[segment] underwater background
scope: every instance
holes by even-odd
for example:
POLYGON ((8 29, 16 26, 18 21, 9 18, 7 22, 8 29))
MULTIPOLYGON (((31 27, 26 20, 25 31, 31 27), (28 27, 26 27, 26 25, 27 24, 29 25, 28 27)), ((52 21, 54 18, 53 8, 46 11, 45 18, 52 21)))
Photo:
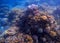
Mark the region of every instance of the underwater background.
POLYGON ((10 15, 10 17, 7 13, 14 8, 20 8, 24 9, 29 5, 34 4, 39 5, 41 10, 46 11, 48 11, 48 13, 52 14, 55 18, 59 25, 60 25, 60 0, 0 0, 0 34, 2 34, 5 30, 9 28, 9 26, 13 23, 11 23, 14 18, 13 15, 10 15), (12 17, 12 18, 11 19, 11 17, 12 17))

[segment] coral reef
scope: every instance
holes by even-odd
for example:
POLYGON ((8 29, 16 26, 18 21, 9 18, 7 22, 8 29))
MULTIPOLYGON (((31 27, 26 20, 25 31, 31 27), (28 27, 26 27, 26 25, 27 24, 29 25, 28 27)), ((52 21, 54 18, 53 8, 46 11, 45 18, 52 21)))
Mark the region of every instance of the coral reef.
POLYGON ((37 5, 35 5, 34 4, 27 7, 26 9, 22 10, 22 9, 16 9, 17 8, 13 9, 8 13, 9 14, 9 19, 11 19, 11 17, 12 15, 15 15, 12 17, 13 20, 12 23, 9 29, 5 31, 4 34, 2 36, 0 36, 1 38, 0 38, 0 43, 60 43, 60 34, 59 34, 60 31, 56 29, 58 29, 58 26, 56 21, 55 18, 52 15, 49 15, 49 13, 47 12, 40 11, 39 7, 37 5), (13 18, 14 18, 14 19, 13 18))

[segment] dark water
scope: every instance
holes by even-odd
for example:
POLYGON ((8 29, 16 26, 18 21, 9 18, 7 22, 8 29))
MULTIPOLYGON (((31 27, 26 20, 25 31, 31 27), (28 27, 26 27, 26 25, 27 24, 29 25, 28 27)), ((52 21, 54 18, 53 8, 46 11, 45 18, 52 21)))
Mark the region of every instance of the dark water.
MULTIPOLYGON (((7 23, 12 21, 12 19, 10 20, 11 19, 7 19, 10 17, 6 16, 7 12, 9 12, 12 8, 16 7, 25 8, 29 5, 31 4, 35 4, 41 6, 45 6, 46 11, 48 8, 48 12, 50 10, 54 13, 52 13, 59 22, 60 18, 59 20, 60 16, 59 13, 60 15, 60 0, 0 0, 0 33, 2 33, 4 31, 9 28, 10 24, 7 23), (8 21, 8 22, 5 21, 9 20, 8 21)), ((42 7, 41 8, 42 10, 42 7)))

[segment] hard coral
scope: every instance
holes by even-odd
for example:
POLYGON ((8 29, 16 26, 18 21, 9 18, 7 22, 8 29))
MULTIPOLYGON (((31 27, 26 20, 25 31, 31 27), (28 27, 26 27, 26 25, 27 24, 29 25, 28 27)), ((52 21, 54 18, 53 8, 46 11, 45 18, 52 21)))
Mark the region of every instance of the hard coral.
MULTIPOLYGON (((55 20, 54 17, 45 12, 42 12, 38 8, 35 7, 32 7, 32 6, 35 6, 35 5, 29 6, 29 8, 26 9, 25 11, 22 12, 20 12, 20 10, 14 10, 13 12, 14 12, 14 14, 16 14, 17 17, 14 19, 14 22, 12 23, 12 29, 10 30, 11 33, 13 33, 13 35, 10 34, 8 37, 6 37, 6 39, 7 41, 5 41, 10 43, 11 40, 11 43, 50 43, 50 42, 52 43, 55 42, 55 41, 58 42, 56 39, 56 38, 58 34, 57 34, 57 31, 55 29, 57 25, 55 20), (20 18, 18 20, 15 19, 20 18), (18 29, 16 28, 15 27, 18 27, 18 29), (13 25, 15 25, 13 26, 13 25), (14 26, 16 26, 14 27, 14 26), (16 30, 18 30, 16 31, 16 30), (17 32, 15 33, 15 32, 17 32), (32 8, 31 8, 32 7, 32 8), (18 15, 18 16, 17 15, 18 15), (35 37, 35 38, 34 38, 35 37)), ((8 32, 7 32, 7 35, 9 33, 9 30, 7 30, 8 32)), ((11 27, 10 27, 11 28, 11 27)))

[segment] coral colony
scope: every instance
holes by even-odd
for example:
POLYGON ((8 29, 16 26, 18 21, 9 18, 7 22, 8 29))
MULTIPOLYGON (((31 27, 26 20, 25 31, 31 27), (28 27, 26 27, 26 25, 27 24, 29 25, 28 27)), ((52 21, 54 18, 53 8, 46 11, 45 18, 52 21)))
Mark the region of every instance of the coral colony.
POLYGON ((12 17, 13 18, 14 18, 12 22, 10 23, 12 23, 10 27, 8 27, 10 28, 4 31, 6 32, 2 32, 4 33, 0 36, 0 43, 60 43, 60 36, 59 32, 60 30, 57 30, 58 26, 56 21, 53 15, 51 15, 46 11, 41 11, 38 5, 33 4, 28 6, 27 5, 26 9, 20 9, 16 8, 11 10, 8 14, 10 15, 9 17, 12 18, 10 17, 11 15, 12 17), (12 15, 13 15, 14 15, 13 17, 12 15))

